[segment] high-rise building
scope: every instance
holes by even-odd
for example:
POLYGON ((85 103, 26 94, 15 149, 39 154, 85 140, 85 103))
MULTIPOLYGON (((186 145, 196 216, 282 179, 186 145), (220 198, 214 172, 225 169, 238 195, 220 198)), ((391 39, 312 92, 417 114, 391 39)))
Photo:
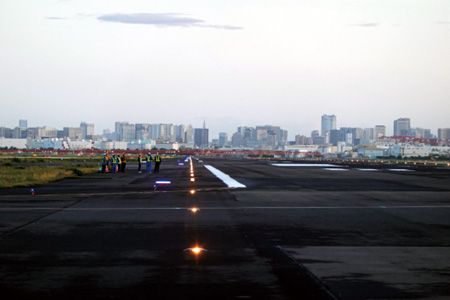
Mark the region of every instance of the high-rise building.
POLYGON ((43 127, 38 127, 33 129, 34 133, 34 138, 38 139, 45 138, 53 138, 57 137, 57 129, 55 128, 45 126, 43 127))
POLYGON ((27 129, 22 127, 15 127, 12 131, 12 138, 27 138, 27 129))
POLYGON ((158 124, 151 124, 150 127, 150 138, 156 140, 160 137, 160 125, 158 124))
POLYGON ((439 128, 438 131, 438 139, 440 139, 445 140, 450 139, 450 128, 439 128))
POLYGON ((284 146, 287 142, 287 136, 288 132, 287 131, 280 128, 280 126, 265 125, 263 126, 256 126, 256 140, 259 141, 266 141, 268 145, 275 146, 284 146))
POLYGON ((193 132, 192 127, 192 125, 188 124, 189 125, 182 124, 180 125, 176 125, 174 126, 175 134, 175 141, 179 143, 187 143, 192 142, 193 138, 192 137, 193 132))
POLYGON ((201 148, 205 148, 208 146, 209 142, 209 131, 206 127, 204 121, 203 128, 198 128, 194 129, 194 145, 201 148))
POLYGON ((329 143, 336 146, 338 143, 339 142, 343 141, 343 137, 341 135, 341 131, 336 129, 332 129, 334 130, 330 130, 327 134, 329 135, 329 143))
POLYGON ((434 138, 432 134, 430 129, 418 128, 410 128, 410 133, 409 135, 413 137, 418 138, 430 139, 434 138))
POLYGON ((149 124, 139 123, 135 125, 135 134, 136 139, 141 140, 149 140, 150 138, 150 129, 151 125, 149 124))
POLYGON ((296 135, 295 138, 295 145, 309 145, 313 144, 313 138, 304 136, 305 135, 296 135))
POLYGON ((82 122, 81 121, 80 126, 82 130, 82 139, 92 139, 94 135, 94 124, 90 123, 82 122))
POLYGON ((25 128, 28 128, 28 124, 27 120, 22 119, 20 120, 19 121, 19 127, 27 129, 25 128))
POLYGON ((116 140, 119 141, 130 141, 134 140, 136 135, 135 132, 136 129, 134 124, 130 124, 127 122, 116 122, 115 124, 115 128, 116 140))
POLYGON ((410 123, 410 119, 408 118, 400 118, 394 121, 394 135, 397 136, 409 136, 410 134, 410 127, 411 129, 410 123))
POLYGON ((243 145, 243 135, 239 132, 233 133, 231 143, 233 147, 239 147, 243 145))
POLYGON ((337 129, 336 124, 336 116, 334 115, 324 115, 322 116, 321 125, 321 135, 324 137, 326 137, 329 131, 337 129))
POLYGON ((383 125, 376 125, 374 131, 375 138, 377 139, 381 137, 386 135, 386 127, 383 125))
POLYGON ((12 136, 12 130, 10 128, 4 127, 0 127, 0 137, 7 138, 11 138, 12 136))
POLYGON ((252 127, 242 126, 237 128, 237 132, 242 135, 241 136, 242 140, 242 144, 240 145, 247 146, 247 141, 256 141, 256 129, 252 127))
POLYGON ((135 130, 135 124, 126 124, 124 125, 123 126, 123 132, 122 130, 123 137, 122 141, 130 141, 135 140, 136 135, 135 130))
POLYGON ((375 128, 366 128, 364 129, 363 140, 373 140, 375 135, 375 128))
POLYGON ((179 131, 182 133, 183 137, 181 142, 185 143, 189 143, 193 142, 193 129, 191 124, 187 124, 189 125, 180 125, 181 128, 182 126, 182 130, 179 131))
POLYGON ((64 127, 63 130, 63 137, 66 137, 71 139, 74 140, 82 139, 83 133, 82 128, 80 127, 64 127))
POLYGON ((175 126, 172 124, 164 124, 165 130, 165 135, 163 140, 168 142, 172 143, 176 142, 176 126, 175 126))
POLYGON ((364 130, 361 128, 352 128, 352 139, 353 145, 359 145, 361 140, 363 140, 364 136, 364 130))
POLYGON ((228 143, 228 134, 225 132, 220 132, 219 135, 219 140, 218 145, 221 147, 226 146, 228 143))
POLYGON ((123 126, 129 123, 127 122, 115 122, 115 139, 118 141, 123 141, 123 126))

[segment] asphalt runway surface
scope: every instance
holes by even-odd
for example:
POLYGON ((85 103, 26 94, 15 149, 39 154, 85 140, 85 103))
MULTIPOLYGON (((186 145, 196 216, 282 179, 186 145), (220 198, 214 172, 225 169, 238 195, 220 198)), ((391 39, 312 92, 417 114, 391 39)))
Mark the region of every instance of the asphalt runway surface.
POLYGON ((398 167, 355 165, 310 165, 262 160, 193 159, 194 182, 190 182, 190 164, 178 165, 177 160, 164 160, 159 174, 137 174, 137 164, 128 163, 126 173, 89 175, 78 179, 66 179, 50 185, 35 187, 35 196, 26 188, 0 190, 0 291, 11 298, 44 299, 450 299, 450 169, 417 170, 398 167), (204 166, 211 166, 230 176, 246 188, 231 188, 204 166), (170 180, 171 185, 153 187, 156 180, 170 180), (200 249, 198 255, 192 251, 196 246, 200 249))

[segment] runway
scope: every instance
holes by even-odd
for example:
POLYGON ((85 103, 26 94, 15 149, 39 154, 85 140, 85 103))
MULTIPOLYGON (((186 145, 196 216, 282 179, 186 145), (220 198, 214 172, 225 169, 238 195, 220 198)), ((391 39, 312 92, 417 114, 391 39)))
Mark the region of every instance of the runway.
POLYGON ((82 179, 66 179, 50 185, 36 187, 33 197, 26 188, 0 190, 0 289, 14 297, 57 299, 297 299, 450 299, 448 280, 450 272, 450 169, 419 170, 340 165, 298 164, 264 160, 231 160, 202 158, 193 162, 194 177, 188 163, 180 166, 176 160, 164 160, 159 174, 137 174, 137 165, 129 163, 125 174, 94 174, 82 179), (209 166, 228 176, 237 187, 229 185, 204 166, 209 166), (156 180, 170 180, 170 185, 154 187, 156 180), (196 246, 204 251, 192 252, 196 246))

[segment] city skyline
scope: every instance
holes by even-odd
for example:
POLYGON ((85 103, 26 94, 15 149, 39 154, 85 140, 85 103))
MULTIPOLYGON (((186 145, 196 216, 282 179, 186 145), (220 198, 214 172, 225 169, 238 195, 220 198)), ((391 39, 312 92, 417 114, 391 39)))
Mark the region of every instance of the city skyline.
MULTIPOLYGON (((403 117, 392 120, 393 128, 391 134, 387 130, 388 126, 382 124, 378 124, 371 127, 346 126, 337 126, 337 115, 321 115, 321 127, 308 133, 291 133, 291 137, 289 137, 289 131, 282 128, 282 126, 275 126, 267 124, 263 125, 239 126, 234 130, 227 132, 219 129, 216 135, 207 134, 209 140, 219 140, 223 134, 232 137, 234 133, 238 133, 246 128, 253 128, 253 130, 264 129, 269 131, 273 131, 271 130, 286 132, 282 134, 284 142, 293 141, 297 140, 298 136, 314 138, 315 134, 329 142, 330 137, 329 135, 333 130, 335 135, 337 131, 347 131, 351 129, 366 130, 371 130, 374 140, 381 136, 408 136, 430 138, 438 138, 440 130, 449 130, 450 126, 439 128, 434 131, 426 127, 411 126, 411 119, 403 117)), ((53 131, 60 133, 68 137, 72 135, 85 139, 89 139, 93 136, 104 136, 114 133, 118 141, 124 140, 123 137, 124 133, 123 128, 127 128, 127 137, 134 136, 125 140, 136 140, 157 139, 158 134, 155 130, 159 132, 168 132, 173 129, 172 136, 178 138, 184 134, 179 130, 191 132, 197 129, 206 129, 209 133, 210 129, 206 125, 205 119, 201 128, 192 126, 192 124, 154 123, 149 123, 121 121, 115 121, 114 132, 108 128, 97 129, 97 132, 101 131, 102 133, 94 133, 95 124, 82 121, 79 126, 64 126, 60 128, 47 125, 37 126, 28 126, 28 120, 24 119, 19 119, 18 126, 8 127, 0 124, 0 129, 5 128, 9 128, 11 132, 22 127, 25 123, 29 128, 38 128, 53 131), (172 129, 166 126, 174 127, 172 129)), ((280 139, 280 132, 276 133, 280 139)))
POLYGON ((333 0, 293 1, 261 1, 249 3, 233 0, 221 3, 199 0, 188 2, 175 0, 153 3, 141 0, 129 2, 111 0, 49 1, 33 2, 18 0, 0 2, 0 64, 0 98, 5 107, 0 114, 3 126, 14 127, 19 119, 30 119, 30 126, 78 126, 80 120, 96 124, 97 129, 113 129, 115 120, 132 122, 188 124, 200 129, 205 119, 212 137, 223 131, 231 133, 239 126, 277 124, 294 135, 320 130, 320 114, 333 114, 338 116, 337 126, 366 128, 382 124, 392 133, 393 120, 406 116, 412 120, 411 126, 430 128, 435 135, 438 128, 446 128, 450 75, 450 15, 448 1, 347 0, 339 3, 333 0))

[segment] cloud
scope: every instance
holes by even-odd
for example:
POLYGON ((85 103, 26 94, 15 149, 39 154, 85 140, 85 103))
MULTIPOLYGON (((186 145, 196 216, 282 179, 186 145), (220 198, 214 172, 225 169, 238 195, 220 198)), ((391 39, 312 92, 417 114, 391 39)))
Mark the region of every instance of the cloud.
POLYGON ((125 14, 117 13, 115 14, 106 14, 99 17, 98 16, 98 20, 108 22, 122 23, 129 24, 136 24, 153 25, 159 27, 202 27, 222 29, 227 29, 231 30, 242 29, 241 27, 228 25, 216 25, 206 24, 205 21, 195 18, 187 17, 183 14, 169 13, 145 13, 125 14))
POLYGON ((360 23, 358 24, 353 24, 350 26, 366 27, 374 27, 382 25, 379 23, 360 23))
POLYGON ((65 20, 68 18, 56 17, 48 17, 45 19, 50 20, 65 20))
POLYGON ((450 25, 450 21, 439 21, 441 22, 437 22, 437 24, 442 25, 450 25))

